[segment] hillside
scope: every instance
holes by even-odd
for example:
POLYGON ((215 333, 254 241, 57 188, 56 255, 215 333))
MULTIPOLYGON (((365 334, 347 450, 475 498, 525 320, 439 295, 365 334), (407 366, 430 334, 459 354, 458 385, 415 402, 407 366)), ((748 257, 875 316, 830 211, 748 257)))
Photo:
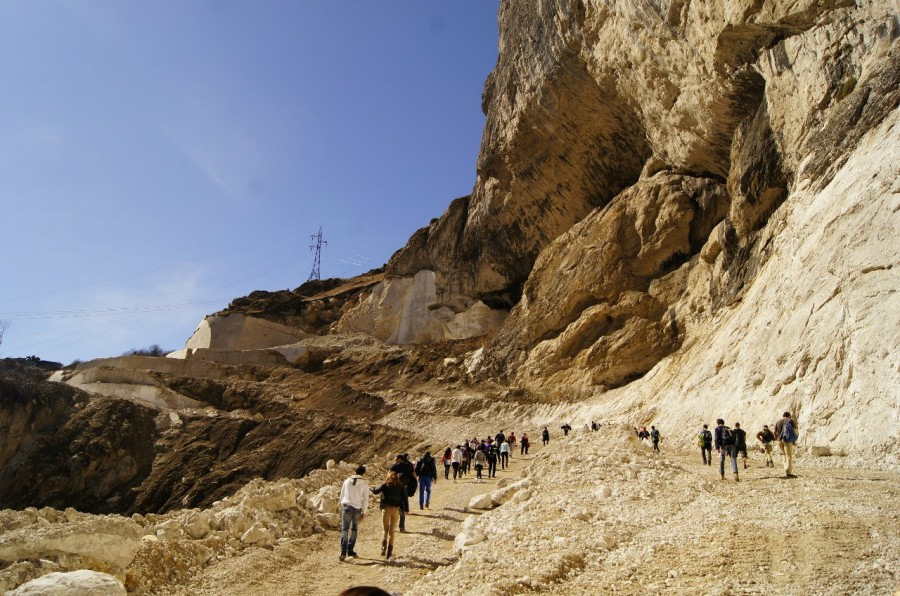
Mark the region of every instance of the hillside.
MULTIPOLYGON (((815 593, 888 593, 900 586, 895 501, 900 491, 900 295, 900 49, 900 16, 891 0, 716 1, 648 0, 601 2, 553 0, 534 4, 503 1, 499 15, 499 59, 481 98, 486 121, 473 189, 401 246, 385 267, 352 279, 308 283, 293 290, 252 293, 202 321, 182 349, 164 358, 133 356, 97 360, 52 373, 4 374, 0 434, 0 587, 8 590, 52 571, 87 569, 109 572, 132 593, 332 593, 357 581, 370 581, 403 593, 815 593), (401 541, 403 555, 391 563, 372 557, 337 567, 334 492, 357 462, 366 462, 375 483, 396 452, 436 450, 504 428, 536 434, 566 422, 576 427, 576 434, 514 464, 488 513, 469 500, 500 485, 441 487, 437 510, 401 541), (721 417, 754 432, 789 410, 799 422, 799 479, 786 479, 751 456, 752 466, 736 485, 694 461, 696 429, 721 417), (666 437, 661 457, 635 442, 631 427, 652 424, 666 437), (605 422, 600 434, 581 430, 594 419, 605 422)), ((371 519, 362 544, 375 543, 378 519, 371 519)))

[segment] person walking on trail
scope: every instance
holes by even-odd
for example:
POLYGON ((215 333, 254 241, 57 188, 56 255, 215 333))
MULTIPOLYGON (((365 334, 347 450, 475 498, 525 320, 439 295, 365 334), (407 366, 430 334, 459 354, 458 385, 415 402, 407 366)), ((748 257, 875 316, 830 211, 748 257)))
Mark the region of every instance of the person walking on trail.
POLYGON ((423 456, 418 460, 415 470, 419 484, 419 502, 420 510, 424 508, 430 508, 430 500, 432 489, 432 484, 437 482, 438 477, 436 464, 434 459, 429 452, 425 452, 423 456))
POLYGON ((698 436, 698 444, 700 447, 704 465, 711 465, 713 440, 712 434, 708 429, 708 424, 704 424, 698 436))
POLYGON ((371 490, 375 494, 381 494, 380 507, 383 513, 383 536, 381 554, 387 558, 392 557, 395 533, 404 503, 407 499, 407 491, 405 485, 397 472, 389 471, 383 484, 377 488, 371 490))
POLYGON ((471 462, 471 453, 472 449, 464 444, 462 447, 462 460, 460 466, 460 477, 467 476, 470 470, 471 462))
POLYGON ((512 457, 512 455, 517 445, 517 439, 514 432, 511 432, 508 438, 508 442, 510 447, 510 452, 509 456, 512 457))
POLYGON ((550 437, 547 427, 543 427, 545 428, 542 431, 542 437, 543 445, 545 446, 549 443, 550 437))
POLYGON ((451 466, 452 456, 452 449, 449 447, 447 447, 442 457, 441 461, 444 467, 445 476, 445 480, 449 480, 449 474, 451 466))
POLYGON ((570 431, 572 427, 567 423, 565 423, 562 427, 561 425, 561 430, 563 430, 565 436, 567 437, 569 432, 570 431))
POLYGON ((494 440, 495 446, 498 448, 506 439, 506 437, 502 429, 495 435, 494 440))
POLYGON ((342 485, 339 499, 341 514, 341 533, 340 537, 341 551, 339 560, 343 561, 347 556, 354 557, 358 556, 354 549, 356 543, 358 531, 358 524, 363 521, 368 507, 369 487, 367 481, 363 477, 367 468, 361 464, 356 470, 355 474, 346 479, 342 485))
POLYGON ((409 497, 413 496, 417 487, 417 479, 416 479, 413 465, 409 462, 408 455, 405 453, 396 456, 395 464, 391 466, 390 470, 397 473, 406 490, 399 516, 399 528, 400 532, 406 532, 405 523, 407 514, 409 513, 409 497))
POLYGON ((453 472, 453 482, 455 483, 460 475, 460 470, 462 459, 462 452, 461 445, 457 445, 455 449, 452 452, 451 457, 451 461, 453 472))
POLYGON ((480 484, 483 480, 482 471, 487 462, 487 459, 485 455, 484 450, 480 449, 476 449, 473 457, 473 461, 476 474, 476 479, 480 484))
POLYGON ((716 450, 720 455, 720 476, 723 481, 725 478, 724 468, 726 455, 730 458, 735 481, 739 481, 739 477, 736 456, 736 446, 734 433, 730 428, 726 426, 723 419, 718 419, 714 435, 715 446, 716 450))
POLYGON ((762 443, 764 452, 765 463, 766 467, 774 467, 773 454, 773 450, 775 438, 774 434, 770 429, 768 425, 764 425, 762 430, 757 433, 756 438, 762 443))
POLYGON ((523 435, 520 441, 521 447, 520 455, 524 455, 528 454, 530 443, 527 433, 523 433, 523 435))
POLYGON ((794 448, 798 438, 798 427, 789 412, 784 412, 782 419, 775 424, 775 435, 778 439, 780 448, 784 463, 785 477, 790 478, 796 477, 793 473, 793 467, 792 463, 794 448))
POLYGON ((653 445, 653 450, 659 453, 659 443, 661 439, 661 436, 659 432, 655 427, 656 426, 651 426, 650 438, 651 438, 653 445))
POLYGON ((733 432, 735 436, 735 441, 736 453, 741 455, 744 470, 748 468, 748 457, 746 441, 746 431, 740 428, 740 424, 735 421, 733 432))
POLYGON ((492 478, 496 477, 496 473, 498 457, 497 447, 492 443, 489 437, 485 446, 485 453, 488 464, 488 478, 492 478))
POLYGON ((507 440, 499 445, 499 452, 501 467, 501 469, 505 470, 509 464, 510 446, 507 440))

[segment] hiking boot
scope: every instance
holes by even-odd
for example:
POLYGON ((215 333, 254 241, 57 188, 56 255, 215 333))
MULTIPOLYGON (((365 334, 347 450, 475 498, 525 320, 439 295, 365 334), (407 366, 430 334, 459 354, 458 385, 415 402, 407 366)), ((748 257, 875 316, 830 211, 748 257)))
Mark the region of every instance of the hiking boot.
POLYGON ((721 475, 721 480, 725 481, 723 480, 725 480, 725 476, 723 472, 721 475))
POLYGON ((387 543, 386 540, 383 540, 382 543, 381 551, 381 555, 384 556, 386 552, 387 547, 387 543))
POLYGON ((354 551, 349 551, 347 555, 350 557, 357 558, 359 555, 354 551))
POLYGON ((740 481, 739 476, 739 475, 736 471, 734 474, 734 478, 736 482, 740 481))
POLYGON ((391 545, 389 546, 388 546, 385 557, 389 559, 390 558, 392 557, 392 545, 391 545))
POLYGON ((339 557, 339 561, 343 561, 346 559, 346 555, 345 553, 341 553, 339 557))

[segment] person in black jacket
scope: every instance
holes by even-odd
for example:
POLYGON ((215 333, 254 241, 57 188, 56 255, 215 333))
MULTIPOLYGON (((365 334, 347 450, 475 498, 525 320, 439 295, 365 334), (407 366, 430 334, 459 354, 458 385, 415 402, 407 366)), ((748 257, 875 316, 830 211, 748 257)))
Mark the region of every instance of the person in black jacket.
POLYGON ((743 463, 743 468, 747 470, 748 464, 748 455, 746 441, 746 431, 740 428, 740 424, 736 422, 733 430, 735 437, 736 452, 741 455, 743 463))
POLYGON ((739 481, 738 469, 736 459, 737 448, 736 443, 736 438, 733 431, 726 426, 723 419, 718 419, 716 428, 714 430, 714 441, 716 450, 720 455, 720 476, 723 481, 725 478, 724 468, 726 455, 730 458, 735 481, 739 481))
POLYGON ((416 465, 415 472, 418 476, 419 488, 419 500, 420 510, 424 508, 430 508, 430 501, 432 484, 437 482, 438 478, 436 463, 430 452, 425 452, 416 465))
POLYGON ((404 503, 408 501, 406 486, 396 471, 389 471, 383 484, 377 488, 372 490, 373 494, 381 494, 380 508, 383 512, 383 526, 384 530, 381 554, 387 558, 392 556, 395 532, 404 503))
POLYGON ((409 513, 409 497, 414 494, 417 484, 413 464, 409 462, 408 455, 405 453, 396 456, 395 463, 391 466, 390 470, 397 473, 402 483, 407 489, 400 512, 399 523, 400 532, 406 532, 405 524, 406 518, 406 514, 409 513))

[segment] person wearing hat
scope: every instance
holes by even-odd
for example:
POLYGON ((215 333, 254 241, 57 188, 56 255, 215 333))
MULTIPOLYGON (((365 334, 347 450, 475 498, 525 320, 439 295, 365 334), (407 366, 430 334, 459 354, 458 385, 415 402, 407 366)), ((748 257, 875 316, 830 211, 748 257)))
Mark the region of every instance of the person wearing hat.
POLYGON ((764 425, 761 431, 757 433, 756 438, 762 443, 765 456, 765 463, 766 467, 774 467, 773 452, 775 437, 774 433, 770 429, 768 425, 764 425))
POLYGON ((407 487, 400 512, 399 523, 399 529, 402 534, 406 532, 405 526, 406 516, 409 512, 409 497, 415 493, 417 482, 413 465, 409 461, 408 454, 404 453, 396 456, 395 463, 391 466, 390 471, 396 472, 400 478, 404 487, 407 487))
POLYGON ((347 556, 354 557, 358 556, 354 550, 358 531, 358 524, 363 521, 368 507, 369 487, 367 481, 361 477, 366 473, 366 467, 361 465, 356 469, 356 473, 345 480, 342 486, 339 499, 341 516, 341 553, 339 558, 342 562, 347 556))

